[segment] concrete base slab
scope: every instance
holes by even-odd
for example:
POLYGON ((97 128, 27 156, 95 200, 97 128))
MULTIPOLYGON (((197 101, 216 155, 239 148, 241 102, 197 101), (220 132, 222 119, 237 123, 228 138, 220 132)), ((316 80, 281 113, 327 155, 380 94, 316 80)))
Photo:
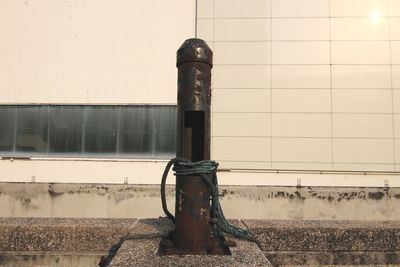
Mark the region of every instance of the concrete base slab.
POLYGON ((108 251, 111 245, 115 244, 122 237, 127 235, 133 231, 137 223, 137 219, 116 219, 94 218, 0 218, 0 254, 4 251, 108 251))
POLYGON ((306 265, 310 266, 323 265, 347 265, 345 266, 354 265, 371 265, 376 266, 378 265, 385 266, 389 263, 399 266, 400 262, 400 251, 369 251, 353 252, 349 251, 337 252, 323 252, 319 251, 314 252, 300 251, 281 251, 273 252, 269 251, 264 253, 274 266, 306 265))
MULTIPOLYGON (((124 242, 108 266, 160 266, 200 266, 204 267, 227 266, 237 267, 242 266, 270 266, 270 263, 264 254, 255 243, 236 239, 232 239, 238 244, 230 249, 232 255, 187 255, 181 256, 177 255, 159 256, 158 249, 161 238, 155 238, 153 239, 144 239, 128 240, 124 242)), ((158 231, 163 234, 174 228, 168 220, 147 219, 139 221, 132 234, 152 234, 158 231)))
POLYGON ((261 246, 264 251, 304 251, 333 252, 350 251, 354 252, 367 251, 400 251, 400 221, 312 221, 268 220, 245 220, 244 222, 261 243, 261 246))
POLYGON ((69 266, 80 267, 97 266, 100 261, 102 255, 104 255, 104 251, 99 252, 89 251, 45 251, 47 252, 39 251, 15 251, 1 252, 0 250, 0 267, 11 267, 15 266, 20 267, 64 267, 69 266))

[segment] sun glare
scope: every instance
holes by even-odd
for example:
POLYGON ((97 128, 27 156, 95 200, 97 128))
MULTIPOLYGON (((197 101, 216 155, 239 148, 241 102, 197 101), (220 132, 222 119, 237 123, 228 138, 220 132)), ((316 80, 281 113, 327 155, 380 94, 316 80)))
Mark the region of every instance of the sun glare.
POLYGON ((373 23, 375 23, 379 22, 381 18, 381 14, 378 12, 376 11, 372 13, 370 17, 370 21, 373 23))

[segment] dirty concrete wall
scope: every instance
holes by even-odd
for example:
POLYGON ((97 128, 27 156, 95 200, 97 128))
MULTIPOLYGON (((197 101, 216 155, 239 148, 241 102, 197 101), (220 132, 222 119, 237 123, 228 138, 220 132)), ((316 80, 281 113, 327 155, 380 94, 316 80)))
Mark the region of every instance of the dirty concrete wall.
MULTIPOLYGON (((222 205, 227 218, 255 219, 292 219, 367 220, 400 220, 400 188, 372 188, 350 187, 278 187, 256 186, 221 186, 222 205)), ((126 217, 143 218, 164 216, 161 207, 159 186, 151 185, 82 184, 21 183, 0 183, 0 217, 92 217, 121 218, 126 217)), ((170 185, 167 189, 168 205, 172 212, 174 208, 174 187, 170 185)))

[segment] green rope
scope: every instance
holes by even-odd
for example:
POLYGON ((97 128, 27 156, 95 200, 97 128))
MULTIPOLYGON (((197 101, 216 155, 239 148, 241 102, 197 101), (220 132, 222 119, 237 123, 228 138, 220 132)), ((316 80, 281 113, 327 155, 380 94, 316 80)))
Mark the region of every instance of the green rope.
POLYGON ((165 189, 166 178, 172 165, 174 165, 173 170, 175 171, 174 176, 186 176, 199 175, 208 186, 211 192, 211 221, 213 234, 219 237, 223 237, 223 233, 229 234, 241 239, 252 241, 258 243, 258 242, 248 230, 242 229, 231 224, 227 221, 224 215, 219 201, 218 182, 216 173, 218 166, 217 162, 210 160, 205 160, 196 162, 192 162, 183 158, 174 158, 169 161, 165 169, 161 182, 161 194, 162 206, 165 213, 170 220, 175 223, 175 218, 168 210, 166 202, 165 189))

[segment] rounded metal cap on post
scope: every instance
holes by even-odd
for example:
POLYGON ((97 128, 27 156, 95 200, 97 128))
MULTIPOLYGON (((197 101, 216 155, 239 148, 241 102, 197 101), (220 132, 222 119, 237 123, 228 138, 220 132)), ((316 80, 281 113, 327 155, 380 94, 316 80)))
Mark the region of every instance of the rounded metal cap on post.
POLYGON ((177 66, 178 66, 184 63, 191 62, 201 62, 210 65, 212 68, 212 59, 213 53, 204 40, 195 38, 191 38, 186 40, 177 51, 177 66))

